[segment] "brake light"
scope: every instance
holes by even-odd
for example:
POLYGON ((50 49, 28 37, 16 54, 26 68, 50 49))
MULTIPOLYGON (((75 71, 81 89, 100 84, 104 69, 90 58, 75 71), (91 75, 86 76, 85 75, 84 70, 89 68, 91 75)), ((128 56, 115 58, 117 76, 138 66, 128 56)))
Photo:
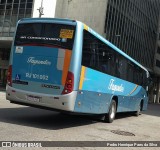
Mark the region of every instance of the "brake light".
POLYGON ((12 86, 12 65, 10 65, 8 69, 7 78, 7 84, 10 86, 12 86))
POLYGON ((68 72, 65 84, 62 94, 67 94, 72 92, 73 91, 74 83, 74 76, 72 72, 68 72))

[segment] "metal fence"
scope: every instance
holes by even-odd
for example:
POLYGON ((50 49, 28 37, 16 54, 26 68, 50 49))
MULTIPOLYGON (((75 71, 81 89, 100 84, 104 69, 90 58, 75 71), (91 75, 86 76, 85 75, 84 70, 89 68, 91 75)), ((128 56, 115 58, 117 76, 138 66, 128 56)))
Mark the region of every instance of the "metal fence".
POLYGON ((0 37, 12 37, 15 30, 16 23, 19 19, 24 18, 31 17, 32 12, 33 0, 0 0, 0 37))

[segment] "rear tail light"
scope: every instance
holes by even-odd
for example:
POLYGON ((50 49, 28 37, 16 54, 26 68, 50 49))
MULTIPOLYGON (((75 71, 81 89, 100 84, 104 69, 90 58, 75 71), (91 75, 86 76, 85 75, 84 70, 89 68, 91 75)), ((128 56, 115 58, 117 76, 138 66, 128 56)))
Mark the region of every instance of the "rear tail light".
POLYGON ((68 72, 65 84, 62 94, 68 94, 72 92, 73 91, 74 83, 74 76, 72 72, 68 72))
POLYGON ((12 65, 10 65, 8 69, 7 78, 7 84, 10 86, 12 86, 12 65))

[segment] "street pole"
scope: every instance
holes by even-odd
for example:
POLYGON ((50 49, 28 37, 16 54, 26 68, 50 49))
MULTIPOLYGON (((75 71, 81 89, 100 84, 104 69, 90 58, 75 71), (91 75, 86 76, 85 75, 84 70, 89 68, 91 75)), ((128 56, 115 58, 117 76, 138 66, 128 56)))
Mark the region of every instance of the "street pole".
POLYGON ((41 7, 40 5, 39 9, 37 9, 39 12, 39 17, 40 19, 43 14, 44 16, 43 9, 44 9, 43 4, 43 0, 41 0, 41 7))

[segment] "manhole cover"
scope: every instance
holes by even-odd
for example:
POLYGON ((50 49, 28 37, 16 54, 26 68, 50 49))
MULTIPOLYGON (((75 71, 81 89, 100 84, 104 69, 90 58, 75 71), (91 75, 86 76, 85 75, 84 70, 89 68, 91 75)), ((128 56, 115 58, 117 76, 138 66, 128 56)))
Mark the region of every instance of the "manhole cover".
POLYGON ((111 130, 112 133, 125 136, 134 136, 136 135, 130 132, 123 131, 117 130, 111 130))

